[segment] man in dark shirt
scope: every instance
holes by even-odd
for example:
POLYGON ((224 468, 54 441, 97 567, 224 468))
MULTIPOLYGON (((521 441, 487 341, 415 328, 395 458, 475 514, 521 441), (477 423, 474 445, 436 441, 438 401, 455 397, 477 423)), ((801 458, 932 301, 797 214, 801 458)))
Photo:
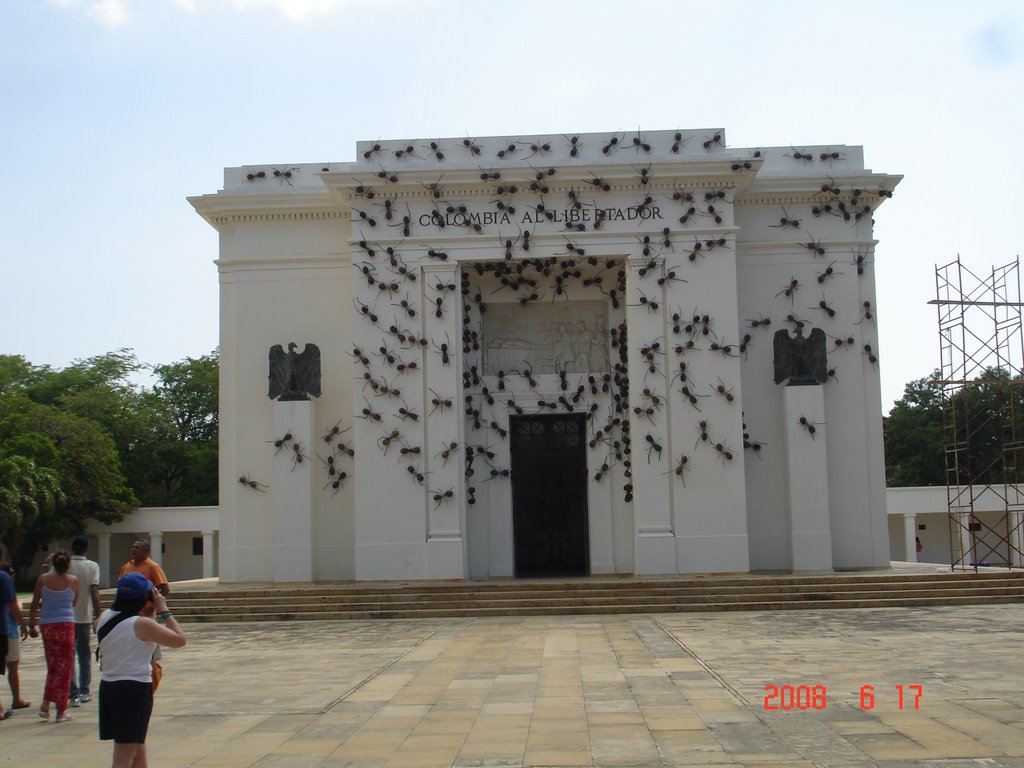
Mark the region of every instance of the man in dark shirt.
MULTIPOLYGON (((5 570, 0 569, 0 604, 6 606, 11 617, 18 625, 24 624, 24 619, 17 598, 17 594, 12 580, 5 570)), ((7 622, 4 613, 0 610, 0 674, 6 674, 6 658, 8 650, 8 632, 7 622)), ((5 709, 0 702, 0 720, 6 720, 13 713, 11 709, 5 709)))

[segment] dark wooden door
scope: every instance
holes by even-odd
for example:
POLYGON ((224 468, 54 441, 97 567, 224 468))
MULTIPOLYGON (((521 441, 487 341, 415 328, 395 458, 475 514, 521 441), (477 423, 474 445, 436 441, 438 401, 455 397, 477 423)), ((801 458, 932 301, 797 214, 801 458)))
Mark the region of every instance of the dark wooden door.
POLYGON ((583 415, 539 415, 511 417, 511 446, 515 567, 517 576, 586 575, 588 570, 587 480, 586 475, 586 424, 583 415))

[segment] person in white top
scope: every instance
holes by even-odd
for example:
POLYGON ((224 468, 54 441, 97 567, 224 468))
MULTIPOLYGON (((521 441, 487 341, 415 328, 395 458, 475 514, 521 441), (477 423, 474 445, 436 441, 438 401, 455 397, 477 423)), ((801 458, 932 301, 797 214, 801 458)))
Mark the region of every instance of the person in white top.
POLYGON ((166 599, 147 578, 138 573, 129 573, 119 579, 114 603, 98 620, 96 629, 101 660, 101 679, 99 691, 99 736, 101 740, 114 740, 112 768, 147 768, 146 737, 153 704, 151 660, 158 645, 179 649, 186 644, 186 637, 167 606, 166 599), (141 614, 151 607, 154 612, 154 619, 141 614))
POLYGON ((91 673, 91 657, 90 638, 93 622, 100 616, 99 574, 99 565, 86 557, 90 541, 86 535, 78 535, 72 541, 72 552, 70 573, 78 578, 80 595, 74 607, 75 619, 75 656, 77 660, 77 675, 73 665, 72 672, 69 706, 76 707, 93 699, 90 691, 91 673))

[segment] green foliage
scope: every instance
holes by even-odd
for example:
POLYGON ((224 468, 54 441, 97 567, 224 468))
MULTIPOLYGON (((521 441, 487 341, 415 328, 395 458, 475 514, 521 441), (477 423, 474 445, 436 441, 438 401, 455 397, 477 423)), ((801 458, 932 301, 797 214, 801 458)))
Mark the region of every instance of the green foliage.
POLYGON ((75 362, 62 370, 33 365, 20 356, 0 355, 0 539, 11 548, 14 562, 30 560, 37 548, 56 538, 66 537, 84 530, 88 518, 110 524, 137 506, 217 504, 217 427, 218 361, 216 353, 153 368, 159 382, 149 389, 133 383, 130 376, 146 368, 128 349, 75 362))
POLYGON ((64 499, 57 473, 52 469, 40 467, 31 459, 23 456, 14 455, 0 459, 0 530, 31 524, 41 514, 52 512, 64 499))
POLYGON ((928 377, 912 381, 906 385, 903 398, 897 401, 883 422, 887 486, 902 486, 945 485, 944 442, 940 373, 936 370, 928 377))
MULTIPOLYGON (((958 471, 961 484, 1002 483, 1004 478, 1004 458, 1012 465, 1013 453, 1004 454, 1004 445, 1015 440, 1007 429, 1018 420, 1024 425, 1024 384, 1001 369, 990 369, 960 389, 948 402, 944 402, 940 372, 936 370, 928 377, 913 381, 906 385, 904 396, 897 402, 883 422, 887 481, 888 486, 945 485, 956 480, 958 471), (946 439, 967 446, 950 464, 953 470, 947 472, 946 439)), ((1006 478, 1011 480, 1019 471, 1010 465, 1006 478)))
POLYGON ((216 352, 203 356, 153 368, 160 381, 150 390, 143 393, 139 407, 147 425, 147 431, 139 436, 138 442, 126 449, 126 470, 136 491, 148 506, 189 505, 213 505, 217 503, 218 461, 218 387, 219 365, 216 352))

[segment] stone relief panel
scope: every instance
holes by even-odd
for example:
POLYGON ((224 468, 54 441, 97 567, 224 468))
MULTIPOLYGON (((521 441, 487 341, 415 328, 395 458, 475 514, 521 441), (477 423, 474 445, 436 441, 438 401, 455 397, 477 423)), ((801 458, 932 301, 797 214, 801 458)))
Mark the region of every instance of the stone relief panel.
POLYGON ((500 370, 507 372, 526 367, 532 368, 535 374, 554 374, 561 370, 571 373, 588 373, 609 371, 608 312, 607 302, 582 302, 522 306, 518 303, 489 304, 484 318, 484 366, 487 373, 493 375, 500 370))

